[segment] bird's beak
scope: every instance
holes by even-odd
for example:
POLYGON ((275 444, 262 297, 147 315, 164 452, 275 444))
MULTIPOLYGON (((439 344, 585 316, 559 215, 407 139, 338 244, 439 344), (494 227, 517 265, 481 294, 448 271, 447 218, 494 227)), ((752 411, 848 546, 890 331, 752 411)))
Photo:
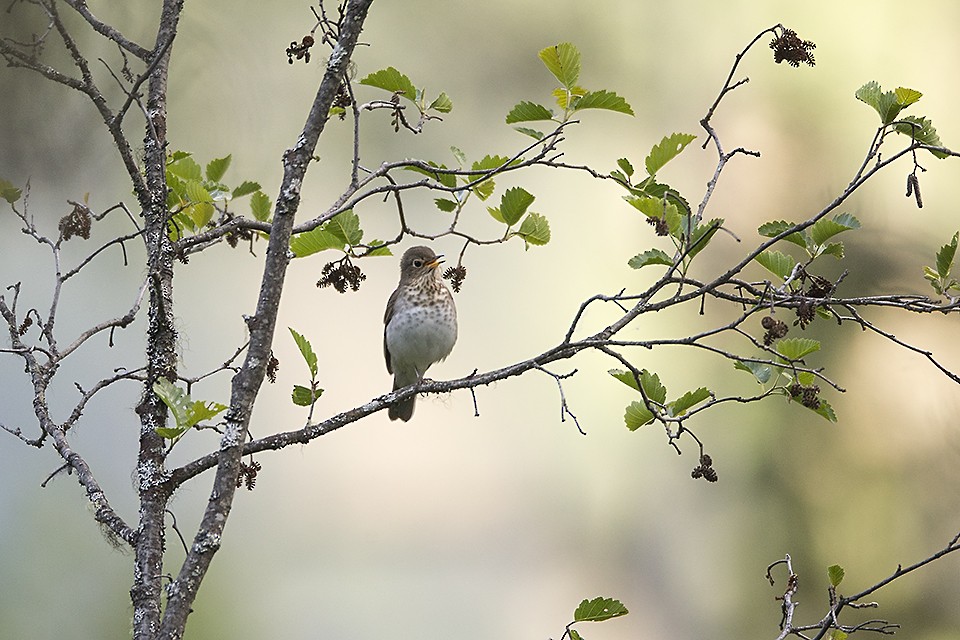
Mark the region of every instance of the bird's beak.
POLYGON ((435 260, 427 264, 428 268, 434 269, 440 266, 444 262, 442 259, 444 255, 437 255, 435 260))

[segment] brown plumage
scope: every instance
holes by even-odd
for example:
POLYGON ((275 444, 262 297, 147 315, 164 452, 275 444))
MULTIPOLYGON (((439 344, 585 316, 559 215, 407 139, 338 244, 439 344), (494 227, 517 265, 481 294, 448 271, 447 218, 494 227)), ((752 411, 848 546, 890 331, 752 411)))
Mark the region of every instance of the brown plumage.
MULTIPOLYGON (((388 371, 394 375, 393 390, 421 382, 427 369, 433 364, 444 359, 450 354, 457 338, 457 325, 456 308, 451 294, 439 277, 438 268, 442 261, 428 246, 417 246, 409 249, 403 254, 400 264, 400 280, 397 288, 389 298, 384 317, 384 354, 388 371)), ((391 406, 388 412, 390 419, 408 421, 412 416, 415 404, 415 395, 391 406)))

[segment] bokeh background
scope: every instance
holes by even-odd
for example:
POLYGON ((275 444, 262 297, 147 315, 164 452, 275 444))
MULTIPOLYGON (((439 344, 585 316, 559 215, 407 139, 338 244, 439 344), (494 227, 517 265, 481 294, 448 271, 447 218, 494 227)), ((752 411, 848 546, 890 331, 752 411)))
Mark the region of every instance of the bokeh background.
MULTIPOLYGON (((187 638, 558 638, 580 600, 602 594, 622 599, 631 614, 582 631, 594 639, 775 637, 781 609, 763 575, 768 564, 790 553, 800 576, 799 620, 813 622, 826 610, 826 566, 839 562, 848 572, 841 591, 851 593, 944 546, 960 527, 960 391, 923 359, 865 332, 818 323, 808 332, 831 345, 815 358, 848 393, 824 392, 841 417, 838 425, 773 399, 762 405, 722 407, 691 422, 721 475, 716 485, 690 479, 697 452, 689 440, 678 457, 656 426, 629 433, 621 419, 631 391, 605 374, 614 363, 588 354, 554 371, 579 370, 564 390, 587 435, 562 420, 555 381, 536 373, 477 390, 478 419, 469 393, 420 399, 413 422, 391 425, 384 412, 312 443, 257 457, 263 466, 255 492, 239 494, 223 543, 190 619, 187 638)), ((392 64, 432 92, 447 91, 455 110, 420 136, 393 132, 384 113, 367 114, 362 141, 365 165, 414 156, 451 164, 451 144, 473 157, 512 153, 528 141, 502 122, 518 100, 546 101, 554 85, 535 53, 554 42, 573 41, 583 53, 582 85, 617 91, 633 105, 636 118, 594 111, 568 132, 565 160, 609 171, 622 155, 639 165, 652 144, 673 131, 695 132, 740 49, 759 31, 780 21, 817 44, 815 68, 774 65, 764 39, 740 69, 752 81, 728 97, 714 121, 726 145, 761 150, 763 158, 731 162, 710 206, 744 242, 720 234, 698 262, 695 276, 732 264, 753 244, 761 221, 809 217, 842 190, 861 161, 878 120, 852 93, 868 80, 925 92, 910 112, 930 116, 947 146, 960 144, 960 42, 956 36, 960 5, 942 0, 917 0, 908 6, 871 2, 599 2, 375 2, 355 58, 358 77, 392 64)), ((458 298, 461 342, 433 377, 456 377, 530 357, 560 340, 578 304, 589 295, 643 287, 647 277, 626 267, 626 259, 658 242, 616 190, 579 176, 542 169, 497 185, 524 184, 552 224, 553 242, 526 252, 519 241, 468 253, 469 276, 458 298)), ((288 66, 283 49, 313 26, 307 3, 188 2, 174 51, 170 89, 170 140, 202 162, 233 153, 229 181, 258 180, 273 198, 281 176, 280 154, 295 141, 322 73, 322 60, 288 66)), ((35 450, 0 432, 0 638, 119 638, 129 635, 132 556, 105 541, 73 476, 40 485, 60 463, 52 449, 35 450)), ((396 257, 366 260, 364 286, 348 296, 315 288, 324 255, 292 264, 274 350, 282 363, 277 384, 265 386, 252 423, 255 435, 299 428, 306 416, 289 402, 290 387, 308 376, 284 327, 293 326, 312 341, 320 359, 321 417, 356 405, 390 388, 381 353, 382 308, 396 281, 396 257)), ((47 232, 86 193, 94 210, 134 200, 106 131, 85 99, 22 70, 0 68, 0 176, 19 184, 31 181, 29 212, 47 232)), ((924 209, 903 196, 907 161, 881 175, 846 204, 865 227, 846 236, 848 260, 823 270, 831 278, 849 268, 843 292, 928 292, 920 268, 957 229, 958 166, 922 156, 924 209)), ((253 310, 264 244, 253 255, 224 247, 194 257, 176 278, 184 374, 196 375, 222 363, 245 338, 241 315, 253 310)), ((70 441, 93 466, 118 512, 134 523, 138 509, 132 486, 139 388, 130 384, 113 388, 90 406, 70 441)), ((851 621, 879 617, 903 624, 904 638, 938 640, 960 635, 960 558, 949 557, 880 592, 880 610, 848 614, 851 621)), ((130 267, 113 250, 64 288, 58 327, 64 343, 93 323, 128 310, 144 273, 132 242, 130 267)), ((0 216, 0 282, 22 282, 21 307, 49 308, 52 261, 8 212, 0 216)), ((658 372, 672 395, 703 385, 744 396, 755 391, 750 377, 703 355, 665 349, 633 353, 634 363, 658 372)), ((48 398, 62 416, 76 399, 75 381, 88 386, 114 368, 142 362, 141 320, 107 346, 104 335, 65 364, 48 398)), ((351 133, 349 124, 334 121, 325 133, 304 189, 302 217, 323 211, 344 186, 351 133)), ((960 371, 956 319, 870 312, 869 317, 960 371)), ((17 358, 0 354, 0 423, 33 432, 30 389, 17 358)), ((689 310, 639 321, 624 338, 677 335, 721 321, 724 312, 708 302, 703 318, 689 310)), ((694 144, 662 176, 698 202, 716 157, 694 144)), ((94 12, 148 46, 156 3, 91 3, 94 12)), ((210 474, 181 489, 171 507, 188 538, 209 492, 210 474)), ((397 224, 391 204, 370 201, 358 210, 368 237, 393 237, 397 224)), ((0 19, 2 34, 22 40, 43 26, 18 3, 0 19)), ((407 196, 407 215, 424 231, 446 223, 424 194, 407 196)), ((215 435, 205 431, 179 443, 172 465, 216 447, 215 435)), ((119 67, 117 52, 81 28, 87 56, 119 67)), ((196 397, 227 401, 229 380, 223 373, 193 390, 196 397)), ((113 214, 94 228, 100 242, 130 227, 113 214)), ((466 228, 490 237, 497 226, 476 206, 466 228)), ((169 571, 174 572, 183 552, 172 528, 168 537, 169 571)), ((95 244, 70 241, 65 259, 73 265, 95 244)), ((597 308, 586 326, 600 328, 617 310, 597 308)), ((121 97, 100 62, 93 65, 113 99, 121 97)), ((136 114, 129 114, 129 135, 141 140, 136 114)), ((51 46, 49 59, 69 70, 63 54, 51 46)), ((455 254, 460 245, 442 239, 437 251, 455 254)))

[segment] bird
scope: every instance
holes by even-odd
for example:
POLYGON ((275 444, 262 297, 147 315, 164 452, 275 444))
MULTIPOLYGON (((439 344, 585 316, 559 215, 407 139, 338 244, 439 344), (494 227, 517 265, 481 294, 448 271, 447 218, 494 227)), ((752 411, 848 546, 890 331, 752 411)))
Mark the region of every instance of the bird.
MULTIPOLYGON (((451 352, 457 339, 458 328, 456 307, 450 291, 440 279, 438 268, 443 258, 427 246, 416 246, 406 250, 401 258, 399 284, 388 300, 384 316, 384 354, 388 373, 393 374, 393 391, 422 381, 425 373, 431 365, 445 359, 451 352)), ((414 410, 415 395, 389 406, 388 415, 391 420, 410 421, 414 410)))

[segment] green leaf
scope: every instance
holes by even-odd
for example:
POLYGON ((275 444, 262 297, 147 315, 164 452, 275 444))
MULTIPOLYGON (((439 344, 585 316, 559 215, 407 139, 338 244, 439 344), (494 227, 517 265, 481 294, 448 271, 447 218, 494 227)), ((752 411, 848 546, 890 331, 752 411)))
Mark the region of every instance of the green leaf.
POLYGON ((871 81, 864 85, 855 93, 855 97, 875 109, 879 116, 883 125, 887 125, 894 121, 899 113, 906 105, 900 103, 895 92, 883 92, 877 82, 871 81))
POLYGON ((830 583, 834 588, 838 587, 841 583, 845 575, 845 571, 841 565, 830 565, 827 570, 830 583))
POLYGON ((847 214, 841 214, 831 219, 824 218, 819 220, 813 225, 809 229, 811 239, 817 245, 821 245, 830 238, 844 231, 860 228, 860 223, 854 216, 847 214))
POLYGON ((488 171, 506 166, 508 163, 513 164, 517 162, 510 163, 510 158, 505 156, 487 154, 480 161, 474 161, 471 167, 473 171, 488 171))
POLYGON ((797 361, 812 353, 817 351, 822 347, 819 341, 807 338, 785 338, 778 341, 776 345, 777 352, 787 361, 797 361))
POLYGON ((552 93, 555 98, 557 103, 560 108, 565 110, 572 107, 570 106, 589 92, 580 86, 575 86, 570 88, 562 87, 555 89, 552 93))
POLYGON ((669 136, 666 136, 656 145, 651 150, 645 160, 645 166, 647 171, 650 176, 654 176, 662 167, 684 150, 685 147, 697 137, 691 134, 675 133, 669 136))
POLYGON ((519 221, 535 198, 532 194, 520 187, 514 187, 505 191, 501 198, 499 211, 502 221, 511 226, 519 221))
POLYGON ((176 176, 185 180, 194 180, 198 181, 202 180, 201 167, 191 157, 187 156, 181 158, 175 162, 169 163, 166 168, 167 172, 171 173, 176 176))
POLYGON ((545 217, 535 212, 531 212, 524 219, 517 233, 517 235, 523 238, 527 246, 531 245, 542 246, 549 242, 551 235, 549 224, 545 217))
POLYGON ((581 635, 574 629, 569 629, 569 632, 570 640, 583 640, 581 635))
MULTIPOLYGON (((795 226, 796 223, 780 220, 778 221, 773 221, 762 224, 758 229, 759 235, 772 238, 777 236, 795 226)), ((784 237, 783 239, 804 248, 808 247, 804 233, 795 232, 784 237)))
POLYGON ((843 259, 844 255, 844 245, 839 242, 835 243, 830 243, 825 246, 821 251, 821 255, 831 255, 839 259, 843 259))
POLYGON ((771 379, 772 373, 772 367, 765 364, 754 362, 749 362, 737 361, 733 364, 735 369, 748 372, 752 374, 760 384, 765 384, 771 379))
MULTIPOLYGON (((901 121, 894 125, 894 129, 899 133, 909 136, 918 142, 925 145, 937 147, 944 146, 936 130, 929 119, 922 117, 908 116, 901 119, 901 121)), ((941 151, 930 151, 934 156, 941 159, 945 158, 949 155, 941 151)))
POLYGON ((587 621, 598 622, 625 615, 629 612, 624 605, 616 599, 598 597, 592 600, 583 600, 574 613, 574 622, 580 622, 587 621))
POLYGON ((626 408, 624 417, 626 426, 629 430, 634 431, 640 427, 653 422, 654 416, 646 407, 642 401, 634 401, 626 408))
POLYGON ((190 428, 203 421, 213 417, 225 410, 226 406, 215 402, 193 401, 187 393, 165 378, 161 378, 153 384, 153 390, 168 408, 176 424, 176 428, 162 427, 156 429, 157 433, 163 437, 169 439, 177 438, 190 428))
POLYGON ((442 113, 448 113, 452 111, 453 105, 452 101, 446 93, 441 92, 437 98, 427 107, 442 113))
POLYGON ((691 248, 688 254, 688 258, 696 255, 705 248, 716 233, 723 225, 725 219, 717 218, 706 222, 702 222, 696 226, 690 236, 690 240, 689 245, 691 248))
POLYGON ((621 158, 617 160, 617 164, 623 172, 627 177, 631 177, 634 173, 634 168, 627 158, 621 158))
POLYGON ((540 140, 545 136, 542 132, 530 128, 522 127, 515 127, 514 129, 518 132, 533 138, 536 140, 540 140))
POLYGON ((663 198, 647 196, 624 196, 626 201, 649 218, 665 219, 671 236, 678 236, 683 218, 676 205, 671 202, 664 202, 663 198))
POLYGON ((199 229, 207 225, 213 217, 215 209, 210 202, 196 202, 185 207, 182 213, 188 217, 192 222, 195 228, 199 229))
POLYGON ((326 229, 347 244, 352 246, 360 243, 362 239, 363 233, 360 227, 359 217, 354 213, 351 208, 342 212, 331 219, 324 226, 326 229))
POLYGON ((305 257, 325 250, 332 249, 343 250, 345 243, 343 239, 327 229, 325 224, 310 231, 298 234, 291 239, 290 246, 291 250, 297 258, 305 257))
POLYGON ((370 74, 358 82, 361 84, 376 87, 394 93, 398 93, 412 102, 417 98, 417 91, 410 79, 395 68, 391 66, 370 74))
POLYGON ((651 249, 635 256, 628 261, 628 265, 634 269, 639 269, 645 266, 657 264, 661 265, 670 266, 674 265, 671 257, 660 249, 651 249))
POLYGON ((833 629, 835 630, 831 631, 830 640, 845 640, 849 637, 848 633, 838 629, 833 629))
POLYGON ((645 397, 658 404, 663 404, 666 399, 666 389, 661 383, 658 375, 645 370, 641 370, 640 375, 640 386, 637 385, 637 381, 632 372, 618 369, 612 369, 607 372, 612 376, 638 392, 642 386, 645 397))
POLYGON ((12 205, 18 201, 22 195, 22 191, 10 182, 0 177, 0 196, 10 204, 12 205))
POLYGON ((553 112, 542 105, 526 101, 522 101, 511 110, 506 117, 506 124, 512 124, 521 122, 525 122, 547 120, 552 120, 554 116, 553 112))
POLYGON ((466 161, 466 155, 462 150, 455 146, 451 146, 450 149, 451 152, 457 160, 459 165, 462 167, 466 161))
POLYGON ((668 405, 671 416, 676 417, 685 414, 689 409, 711 397, 711 393, 708 388, 701 387, 695 390, 687 392, 679 398, 668 405))
POLYGON ((315 380, 318 370, 317 357, 309 341, 303 336, 291 327, 288 328, 298 348, 306 363, 311 374, 311 378, 315 380))
POLYGON ((376 239, 369 241, 368 246, 370 247, 369 251, 366 255, 370 257, 383 256, 392 256, 393 254, 388 245, 387 246, 383 240, 376 239))
POLYGON ((256 220, 263 222, 268 221, 272 208, 270 198, 264 193, 258 190, 251 196, 250 205, 252 214, 256 220))
POLYGON ((201 182, 194 180, 187 180, 185 184, 185 193, 191 202, 200 203, 213 203, 213 198, 201 182))
POLYGON ((254 193, 260 190, 261 186, 259 183, 250 181, 245 181, 235 188, 234 188, 231 194, 233 198, 237 198, 254 193))
POLYGON ((958 239, 960 239, 960 231, 953 236, 951 242, 941 247, 936 256, 936 262, 937 274, 941 279, 945 279, 950 275, 958 246, 958 239))
POLYGON ((214 182, 220 182, 223 176, 230 165, 232 159, 232 155, 225 156, 227 157, 215 159, 208 163, 206 167, 205 173, 208 180, 214 182))
POLYGON ((838 420, 835 412, 831 405, 826 401, 822 399, 819 399, 819 404, 817 408, 812 410, 827 420, 836 424, 838 420))
POLYGON ((919 101, 923 94, 921 92, 911 89, 902 87, 898 87, 894 92, 899 104, 904 107, 908 106, 919 101))
POLYGON ((796 262, 793 257, 776 250, 765 250, 754 259, 768 270, 782 279, 788 278, 794 269, 796 262))
POLYGON ((455 211, 457 206, 457 202, 447 199, 442 198, 438 198, 434 200, 436 207, 444 212, 448 212, 447 213, 455 211))
POLYGON ((579 79, 580 67, 580 54, 577 48, 571 43, 560 43, 554 46, 545 48, 538 54, 546 67, 564 87, 573 88, 579 79))
POLYGON ((300 385, 294 385, 291 395, 291 399, 295 405, 306 407, 310 406, 323 394, 324 390, 322 389, 311 390, 310 388, 300 385))
POLYGON ((573 110, 578 111, 586 109, 602 109, 609 110, 633 116, 634 112, 625 99, 613 92, 601 90, 587 93, 573 103, 573 110))

